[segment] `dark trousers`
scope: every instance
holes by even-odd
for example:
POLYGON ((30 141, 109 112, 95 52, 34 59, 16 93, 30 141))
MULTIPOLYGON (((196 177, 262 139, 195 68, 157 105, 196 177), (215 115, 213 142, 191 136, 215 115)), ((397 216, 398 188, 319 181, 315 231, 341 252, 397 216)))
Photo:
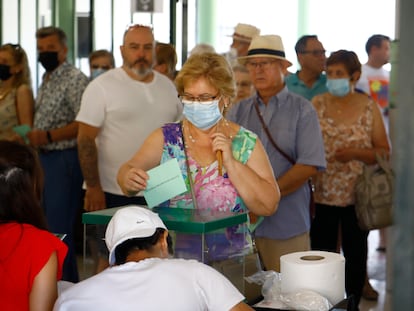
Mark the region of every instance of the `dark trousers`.
POLYGON ((311 249, 316 250, 335 252, 337 251, 338 237, 338 230, 341 229, 341 243, 343 254, 345 258, 345 286, 347 297, 353 295, 357 306, 361 298, 363 288, 366 274, 367 248, 367 242, 368 232, 359 228, 355 212, 355 206, 351 206, 341 207, 316 204, 315 217, 312 223, 310 234, 311 242, 311 249))
POLYGON ((72 148, 70 149, 60 150, 45 152, 40 152, 39 156, 44 173, 44 179, 43 206, 48 224, 49 230, 54 233, 63 233, 67 235, 63 241, 68 245, 68 252, 64 262, 62 279, 71 282, 79 282, 74 239, 74 225, 77 214, 81 208, 83 195, 82 186, 83 179, 79 163, 77 149, 72 148))

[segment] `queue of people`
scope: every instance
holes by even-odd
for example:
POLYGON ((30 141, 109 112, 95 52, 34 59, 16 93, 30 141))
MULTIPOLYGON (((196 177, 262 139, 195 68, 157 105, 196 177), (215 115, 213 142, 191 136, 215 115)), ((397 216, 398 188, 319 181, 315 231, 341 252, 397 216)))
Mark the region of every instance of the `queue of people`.
MULTIPOLYGON (((0 259, 13 269, 17 264, 13 258, 30 250, 28 243, 36 236, 49 245, 42 249, 34 270, 31 263, 17 274, 6 274, 1 270, 0 275, 27 289, 6 300, 6 306, 16 302, 30 307, 38 301, 41 310, 52 310, 57 294, 57 282, 60 278, 75 283, 79 281, 73 230, 77 213, 82 205, 86 212, 128 205, 147 205, 142 193, 146 189, 149 176, 146 171, 176 157, 186 185, 186 191, 162 204, 168 206, 250 213, 251 219, 259 215, 263 219, 244 242, 251 245, 253 238, 265 269, 280 272, 280 257, 291 252, 311 250, 343 251, 346 261, 346 294, 359 303, 366 278, 367 232, 358 228, 355 213, 353 185, 364 164, 375 164, 375 152, 389 154, 390 148, 380 109, 372 98, 355 90, 361 74, 361 65, 356 54, 345 50, 336 51, 326 58, 326 51, 316 35, 305 35, 298 40, 295 49, 301 69, 292 75, 287 72, 291 62, 286 58, 282 38, 276 35, 260 35, 260 30, 252 25, 238 24, 233 35, 232 49, 238 54, 219 55, 212 50, 194 52, 176 73, 177 56, 172 45, 156 42, 151 27, 135 24, 126 29, 120 49, 124 64, 116 69, 112 53, 103 49, 90 54, 90 79, 67 62, 66 34, 58 27, 42 27, 36 33, 39 61, 46 70, 35 101, 31 90, 30 73, 25 53, 21 45, 7 44, 0 46, 0 181, 3 185, 0 201, 0 240, 7 234, 29 236, 24 244, 20 238, 8 240, 10 246, 1 250, 0 259), (315 184, 316 214, 311 218, 309 203, 312 194, 308 185, 310 178, 315 184), (17 200, 15 184, 24 184, 27 199, 17 200), (41 284, 47 284, 48 295, 39 298, 41 284), (30 273, 29 284, 23 284, 19 278, 30 273), (66 235, 62 242, 47 232, 66 235)), ((159 270, 171 273, 171 286, 178 275, 173 269, 193 269, 204 276, 206 282, 198 285, 207 293, 194 304, 214 311, 225 302, 226 310, 252 310, 242 302, 244 298, 222 275, 201 264, 168 259, 168 230, 156 214, 138 206, 119 210, 108 226, 97 227, 96 238, 99 244, 99 263, 95 272, 100 274, 74 286, 58 300, 55 310, 81 310, 90 304, 96 306, 98 296, 103 309, 113 309, 114 303, 105 303, 91 286, 122 278, 119 272, 126 269, 132 273, 146 269, 144 263, 155 263, 148 273, 159 270), (132 228, 127 240, 119 238, 119 224, 132 228), (140 233, 130 219, 141 219, 150 226, 140 233), (211 287, 223 283, 223 296, 210 295, 211 287)), ((125 311, 133 298, 141 293, 140 289, 123 292, 125 311)), ((193 279, 179 280, 183 287, 192 287, 193 279)), ((188 292, 177 289, 176 295, 188 296, 188 292)), ((178 303, 176 310, 186 310, 178 303)))

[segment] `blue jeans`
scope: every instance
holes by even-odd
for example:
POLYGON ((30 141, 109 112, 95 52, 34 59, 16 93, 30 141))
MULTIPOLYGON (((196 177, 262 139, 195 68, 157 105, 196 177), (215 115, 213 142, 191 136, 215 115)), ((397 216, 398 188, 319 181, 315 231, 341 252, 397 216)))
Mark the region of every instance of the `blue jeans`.
POLYGON ((78 153, 76 148, 44 152, 40 152, 39 156, 43 168, 44 174, 43 206, 50 231, 54 233, 63 233, 67 234, 64 240, 68 247, 68 253, 64 262, 62 279, 71 282, 78 282, 79 278, 76 259, 76 255, 74 239, 74 226, 77 213, 82 206, 82 185, 83 179, 78 158, 78 153))

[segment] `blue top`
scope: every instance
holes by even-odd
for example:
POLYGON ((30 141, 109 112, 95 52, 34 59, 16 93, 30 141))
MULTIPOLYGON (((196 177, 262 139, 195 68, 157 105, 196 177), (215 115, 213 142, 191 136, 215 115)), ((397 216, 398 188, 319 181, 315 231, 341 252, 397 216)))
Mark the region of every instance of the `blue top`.
POLYGON ((299 79, 298 75, 299 71, 296 72, 296 73, 288 75, 285 79, 286 85, 291 92, 298 94, 304 97, 310 101, 315 95, 317 95, 328 92, 326 85, 327 78, 325 74, 321 74, 310 89, 303 81, 299 79))
MULTIPOLYGON (((318 170, 323 170, 326 166, 324 147, 317 114, 310 102, 297 94, 291 93, 286 87, 280 92, 271 98, 266 106, 256 94, 247 99, 243 100, 228 112, 227 118, 258 134, 268 154, 276 178, 284 174, 293 165, 276 150, 268 139, 254 107, 254 100, 258 101, 265 122, 278 146, 298 163, 317 167, 318 170)), ((310 227, 309 207, 310 197, 308 184, 304 183, 301 187, 291 194, 281 198, 277 212, 271 216, 265 218, 255 231, 256 236, 277 239, 287 239, 309 231, 310 227)))

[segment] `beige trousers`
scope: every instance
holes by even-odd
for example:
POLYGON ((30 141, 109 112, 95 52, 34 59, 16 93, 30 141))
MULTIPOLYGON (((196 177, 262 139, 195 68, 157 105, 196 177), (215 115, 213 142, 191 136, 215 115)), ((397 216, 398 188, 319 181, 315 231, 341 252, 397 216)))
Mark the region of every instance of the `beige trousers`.
POLYGON ((302 251, 306 251, 310 250, 310 243, 309 232, 284 240, 278 240, 260 237, 255 238, 255 243, 265 270, 273 270, 280 273, 280 258, 281 256, 289 253, 302 251))

